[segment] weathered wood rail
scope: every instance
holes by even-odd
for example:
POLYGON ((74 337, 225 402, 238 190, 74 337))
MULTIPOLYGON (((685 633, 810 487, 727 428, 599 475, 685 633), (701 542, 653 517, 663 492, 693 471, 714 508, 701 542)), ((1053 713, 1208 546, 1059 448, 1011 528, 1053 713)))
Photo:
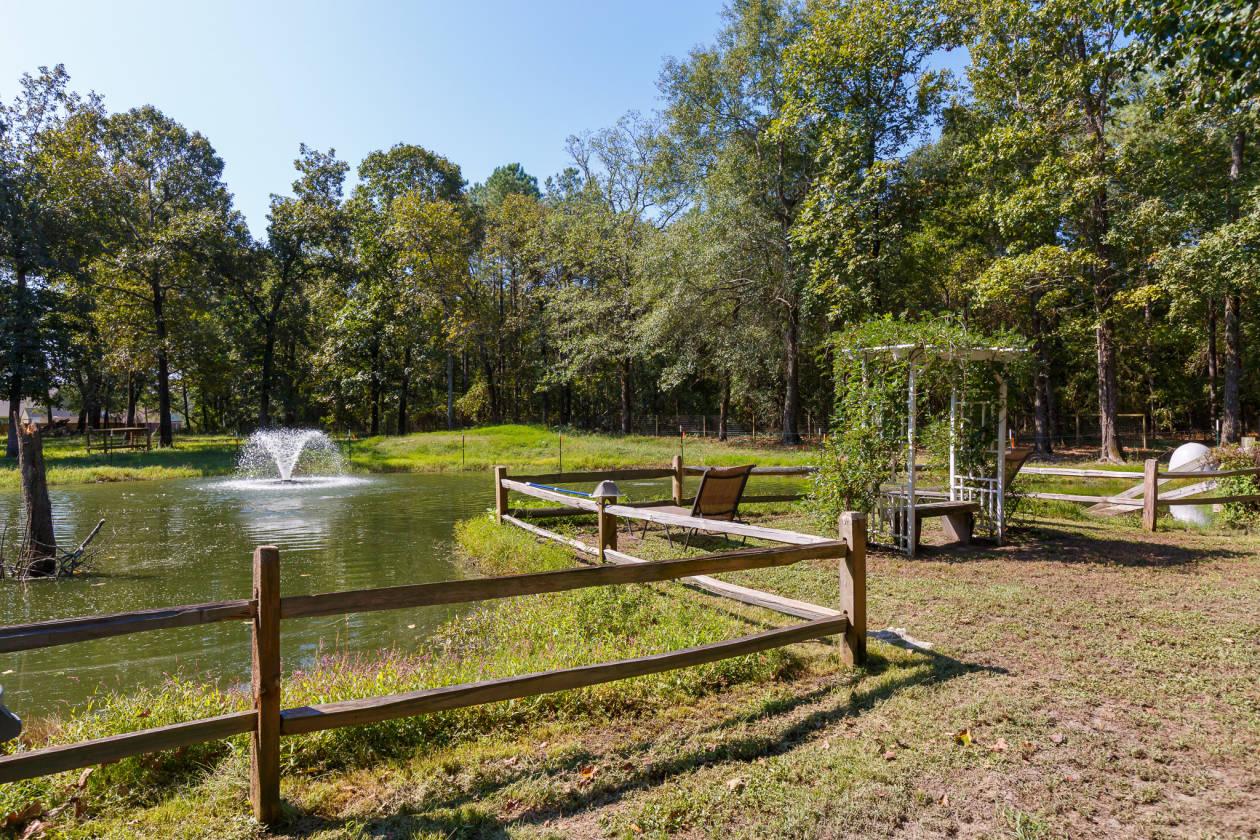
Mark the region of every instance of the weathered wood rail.
MULTIPOLYGON (((535 476, 508 478, 507 467, 496 466, 494 472, 497 520, 596 557, 601 561, 625 564, 643 564, 647 561, 617 550, 617 519, 622 518, 800 546, 809 546, 814 553, 835 542, 824 537, 745 523, 703 518, 657 510, 644 510, 634 505, 609 504, 605 499, 574 497, 540 485, 535 476), (566 501, 564 516, 592 514, 598 517, 598 545, 592 545, 524 521, 519 515, 536 508, 508 508, 511 491, 546 501, 566 501)), ((865 570, 866 524, 864 514, 846 512, 838 523, 841 541, 849 547, 842 571, 842 590, 845 594, 844 614, 861 617, 853 622, 863 640, 865 631, 865 570), (859 592, 849 581, 862 580, 859 592)), ((788 615, 812 620, 840 615, 840 611, 715 579, 706 575, 692 574, 681 579, 682 583, 722 597, 788 615)), ((592 486, 603 480, 615 480, 621 471, 612 470, 548 475, 549 479, 592 486)), ((675 455, 670 472, 674 477, 674 500, 681 500, 683 475, 688 471, 703 472, 702 467, 686 468, 675 455)), ((762 469, 778 474, 801 474, 814 468, 808 467, 770 467, 762 469)), ((661 502, 645 502, 638 505, 657 505, 661 502)))
POLYGON ((1035 499, 1092 504, 1095 512, 1142 511, 1144 529, 1153 532, 1157 529, 1158 510, 1172 506, 1205 505, 1260 502, 1260 494, 1247 494, 1228 496, 1199 496, 1216 488, 1216 479, 1228 477, 1260 475, 1260 468, 1248 468, 1213 471, 1201 471, 1190 469, 1160 470, 1157 459, 1146 459, 1143 472, 1037 467, 1024 467, 1023 472, 1034 474, 1103 479, 1132 478, 1141 479, 1141 483, 1118 495, 1108 496, 1038 492, 1029 492, 1022 495, 1035 499), (1162 492, 1160 486, 1177 479, 1204 479, 1193 485, 1162 492))
MULTIPOLYGON (((707 555, 647 562, 611 551, 619 565, 595 565, 563 570, 284 597, 280 593, 280 552, 274 547, 259 547, 253 555, 253 592, 249 599, 120 613, 0 627, 0 652, 15 652, 134 633, 244 619, 251 621, 251 709, 66 745, 0 755, 0 784, 244 734, 251 735, 250 803, 256 819, 272 824, 280 816, 280 737, 533 696, 693 666, 827 636, 840 635, 842 657, 857 664, 865 658, 865 523, 860 516, 845 519, 845 539, 815 539, 800 544, 750 548, 707 555), (602 586, 677 580, 704 581, 706 574, 785 566, 809 559, 838 559, 841 611, 823 608, 797 613, 808 621, 724 641, 642 657, 391 695, 356 699, 283 710, 280 644, 282 620, 444 604, 466 603, 602 586)), ((575 499, 584 509, 589 500, 575 499)))
MULTIPOLYGON (((647 480, 668 478, 672 480, 672 504, 681 505, 691 500, 684 493, 685 476, 700 476, 707 467, 696 465, 685 465, 677 454, 668 468, 647 468, 613 469, 576 472, 536 474, 513 476, 512 481, 528 484, 568 484, 579 483, 591 485, 604 480, 647 480)), ((559 493, 553 496, 539 498, 565 502, 561 508, 517 508, 512 514, 519 517, 540 518, 570 516, 575 514, 574 496, 565 493, 559 493)), ((752 476, 807 476, 816 472, 818 467, 807 465, 755 466, 752 470, 752 476)), ((751 494, 745 493, 742 498, 743 503, 771 503, 802 500, 806 495, 799 493, 775 493, 751 494)), ((645 506, 666 503, 658 500, 626 503, 630 506, 645 506)))

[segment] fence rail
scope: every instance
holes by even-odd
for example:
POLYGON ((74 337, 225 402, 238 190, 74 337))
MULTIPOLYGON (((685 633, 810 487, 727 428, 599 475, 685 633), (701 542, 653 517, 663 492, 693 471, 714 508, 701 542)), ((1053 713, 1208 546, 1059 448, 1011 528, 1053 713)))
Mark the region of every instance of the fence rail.
MULTIPOLYGON (((675 455, 669 468, 614 469, 525 475, 513 475, 507 488, 538 498, 561 503, 561 508, 517 508, 514 513, 530 517, 569 516, 584 510, 590 511, 594 509, 579 504, 578 497, 546 488, 522 489, 520 485, 539 485, 584 484, 591 486, 603 480, 641 480, 671 478, 673 504, 681 505, 688 501, 683 492, 685 477, 702 475, 709 466, 684 464, 681 456, 675 455)), ((771 476, 807 476, 816 472, 818 467, 809 465, 789 465, 785 466, 753 466, 752 475, 771 476)), ((772 493, 768 494, 745 494, 741 500, 746 503, 771 503, 795 501, 805 498, 803 493, 772 493)), ((672 503, 667 500, 623 503, 623 506, 647 506, 672 503)), ((507 478, 507 467, 502 467, 502 478, 507 478)), ((496 484, 497 492, 502 489, 496 484)))
POLYGON ((650 562, 624 556, 625 565, 589 566, 563 570, 286 597, 280 597, 280 553, 275 547, 260 546, 253 555, 253 597, 246 599, 0 627, 0 652, 14 652, 145 631, 243 619, 252 621, 250 709, 87 741, 0 756, 0 784, 248 733, 251 737, 250 802, 256 819, 271 824, 279 817, 280 737, 532 696, 697 665, 832 635, 842 635, 842 652, 847 661, 861 662, 865 653, 865 531, 853 532, 851 518, 847 540, 815 539, 804 545, 779 545, 650 562), (371 697, 282 710, 280 645, 282 620, 442 604, 472 602, 609 585, 704 579, 703 574, 785 566, 807 559, 842 559, 839 588, 845 608, 804 622, 725 641, 648 656, 378 697, 371 697))
POLYGON ((1192 468, 1207 464, 1205 456, 1189 464, 1191 469, 1160 470, 1157 459, 1145 459, 1143 472, 1038 467, 1025 467, 1022 471, 1030 474, 1104 479, 1139 478, 1140 483, 1118 495, 1110 496, 1040 492, 1029 492, 1022 495, 1034 499, 1092 504, 1091 510, 1098 512, 1121 512, 1141 510, 1143 515, 1143 529, 1152 532, 1157 531, 1158 509, 1176 506, 1207 505, 1260 502, 1260 494, 1244 494, 1228 496, 1199 496, 1216 488, 1216 479, 1239 476, 1260 476, 1260 468, 1244 468, 1207 472, 1192 468), (1174 479, 1204 479, 1196 484, 1161 493, 1160 487, 1174 479))

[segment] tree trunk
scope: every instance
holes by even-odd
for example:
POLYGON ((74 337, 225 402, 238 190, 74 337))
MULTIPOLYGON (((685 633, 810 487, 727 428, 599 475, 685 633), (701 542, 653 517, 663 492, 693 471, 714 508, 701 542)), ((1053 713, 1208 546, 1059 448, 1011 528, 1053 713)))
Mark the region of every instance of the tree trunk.
POLYGON ((1124 454, 1120 445, 1117 431, 1118 401, 1117 366, 1112 321, 1104 318, 1096 329, 1097 366, 1100 434, 1101 441, 1100 452, 1101 460, 1112 463, 1124 463, 1124 454))
POLYGON ((409 372, 411 360, 411 347, 407 346, 404 350, 404 355, 398 401, 397 434, 402 437, 408 433, 408 394, 410 383, 409 372))
POLYGON ((18 431, 17 427, 20 422, 20 409, 22 389, 22 378, 20 370, 16 368, 10 371, 9 390, 9 405, 8 428, 6 451, 6 458, 19 458, 18 431))
POLYGON ((1218 323, 1217 302, 1215 298, 1208 298, 1208 329, 1207 367, 1209 402, 1209 421, 1214 439, 1216 435, 1216 426, 1218 415, 1218 400, 1217 385, 1219 369, 1217 346, 1217 329, 1218 323))
POLYGON ((631 430, 631 373, 629 361, 623 360, 620 364, 620 426, 622 434, 630 434, 631 430))
POLYGON ((487 392, 489 401, 489 416, 491 424, 496 425, 500 422, 501 412, 498 385, 493 361, 487 351, 483 349, 480 353, 483 373, 486 379, 487 392))
POLYGON ((9 422, 6 446, 6 458, 19 458, 18 430, 17 425, 20 419, 26 361, 26 345, 29 337, 24 334, 33 326, 30 314, 27 310, 27 280, 25 267, 19 263, 14 272, 14 301, 15 305, 14 320, 17 326, 11 337, 11 354, 9 362, 9 422))
MULTIPOLYGON (((1242 431, 1242 420, 1240 398, 1240 384, 1242 353, 1240 320, 1241 316, 1241 296, 1232 288, 1225 298, 1225 358, 1222 403, 1222 418, 1221 441, 1227 444, 1239 443, 1242 431)), ((1245 130, 1240 129, 1232 136, 1229 178, 1231 183, 1230 212, 1231 220, 1239 218, 1240 202, 1236 187, 1242 175, 1243 158, 1247 139, 1245 130)))
POLYGON ((446 397, 447 431, 453 430, 455 425, 455 418, 453 402, 454 374, 453 356, 452 351, 448 349, 446 355, 446 397))
POLYGON ((152 283, 157 351, 158 379, 159 447, 169 447, 173 445, 171 415, 168 350, 167 345, 167 325, 164 315, 164 292, 157 283, 152 283))
POLYGON ((183 406, 184 429, 186 433, 192 433, 193 429, 188 392, 187 374, 181 371, 181 386, 183 406))
POLYGON ((129 372, 127 380, 127 414, 126 425, 130 427, 134 427, 136 422, 136 410, 140 388, 136 381, 136 377, 133 372, 129 372))
POLYGON ((1225 306, 1225 341, 1224 370, 1222 396, 1222 419, 1221 442, 1225 444, 1237 444, 1240 440, 1242 429, 1240 398, 1241 352, 1241 334, 1240 321, 1241 299, 1239 295, 1231 294, 1226 297, 1225 306))
POLYGON ((274 323, 267 323, 263 352, 262 374, 260 384, 258 424, 259 428, 267 428, 271 425, 270 412, 270 393, 274 377, 276 329, 274 323))
POLYGON ((724 442, 728 440, 728 423, 730 400, 730 382, 729 377, 724 376, 722 380, 719 410, 718 435, 718 440, 724 442))
POLYGON ((56 542, 42 450, 42 436, 36 424, 19 424, 19 463, 23 500, 27 516, 26 536, 18 562, 19 566, 27 567, 27 574, 43 576, 56 574, 56 542))
POLYGON ((787 307, 784 335, 785 347, 784 398, 782 420, 782 433, 781 442, 785 445, 799 445, 801 441, 797 425, 800 401, 799 390, 799 326, 800 308, 798 302, 794 301, 787 307))
POLYGON ((1037 308, 1041 296, 1036 296, 1033 301, 1034 348, 1036 363, 1034 378, 1034 439, 1035 451, 1038 455, 1045 456, 1051 454, 1053 447, 1050 417, 1050 363, 1047 348, 1047 327, 1046 320, 1037 308))

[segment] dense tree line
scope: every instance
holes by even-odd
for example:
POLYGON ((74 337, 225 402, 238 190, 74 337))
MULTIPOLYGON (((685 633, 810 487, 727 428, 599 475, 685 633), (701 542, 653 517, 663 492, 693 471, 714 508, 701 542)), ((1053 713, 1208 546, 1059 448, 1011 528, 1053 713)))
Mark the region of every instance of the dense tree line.
POLYGON ((1236 441, 1254 412, 1256 334, 1248 321, 1260 260, 1260 182, 1254 161, 1260 21, 1256 3, 1209 0, 853 0, 810 3, 732 0, 714 43, 664 63, 660 114, 629 114, 613 126, 569 139, 570 166, 543 182, 511 163, 471 188, 449 157, 407 142, 365 156, 348 191, 349 161, 301 145, 290 195, 272 195, 265 236, 253 236, 234 207, 211 141, 150 106, 113 114, 99 97, 76 95, 62 66, 27 75, 0 113, 0 279, 4 282, 1 370, 9 399, 55 400, 93 427, 122 412, 134 423, 138 405, 157 407, 161 443, 170 444, 172 411, 197 431, 313 423, 375 435, 510 419, 630 430, 634 416, 699 412, 761 421, 797 442, 803 417, 828 418, 833 402, 828 336, 870 316, 949 317, 979 329, 1012 328, 1028 337, 1036 357, 1021 393, 1042 449, 1049 449, 1071 413, 1095 414, 1105 457, 1122 458, 1117 416, 1140 412, 1160 427, 1220 425, 1223 438, 1236 441), (944 51, 965 49, 970 61, 962 77, 936 69, 944 51))

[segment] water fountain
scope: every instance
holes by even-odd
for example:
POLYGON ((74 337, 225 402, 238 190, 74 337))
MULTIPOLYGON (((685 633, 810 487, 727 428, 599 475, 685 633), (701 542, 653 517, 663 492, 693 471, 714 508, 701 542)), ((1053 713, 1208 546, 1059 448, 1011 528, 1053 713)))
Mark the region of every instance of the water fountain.
POLYGON ((253 432, 238 458, 237 475, 240 483, 255 486, 276 487, 289 485, 306 486, 330 486, 358 481, 344 475, 346 463, 339 445, 321 431, 305 429, 270 429, 253 432))

